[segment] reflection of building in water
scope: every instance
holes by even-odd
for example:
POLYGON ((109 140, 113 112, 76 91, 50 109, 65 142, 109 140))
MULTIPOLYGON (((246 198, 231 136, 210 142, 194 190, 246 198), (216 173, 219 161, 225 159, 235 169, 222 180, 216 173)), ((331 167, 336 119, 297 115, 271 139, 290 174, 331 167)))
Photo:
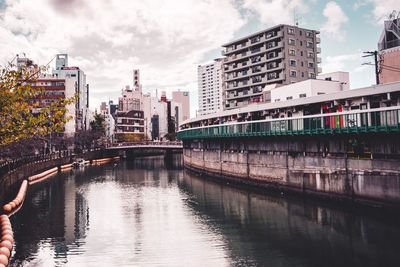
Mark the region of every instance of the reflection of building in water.
POLYGON ((65 220, 65 240, 67 245, 75 242, 79 239, 85 237, 87 225, 88 225, 89 211, 88 205, 82 194, 80 194, 77 190, 75 182, 75 177, 73 176, 65 180, 65 212, 64 216, 65 220))
POLYGON ((393 262, 396 249, 391 244, 397 244, 400 233, 396 226, 389 226, 381 221, 369 220, 365 215, 357 215, 336 207, 329 208, 310 203, 305 203, 294 198, 289 199, 276 195, 263 195, 214 182, 193 176, 185 171, 183 179, 179 179, 180 188, 189 193, 193 197, 193 201, 186 202, 197 214, 202 214, 212 228, 222 233, 226 240, 233 259, 253 259, 258 264, 248 263, 243 265, 263 265, 267 258, 269 266, 293 266, 293 258, 298 262, 303 262, 305 266, 323 266, 327 261, 327 256, 332 262, 332 266, 342 266, 349 262, 356 262, 360 265, 375 265, 380 259, 376 256, 382 253, 389 256, 384 262, 393 262), (390 231, 390 241, 386 238, 390 231), (323 253, 311 253, 319 250, 323 253), (375 255, 370 251, 377 251, 375 255))

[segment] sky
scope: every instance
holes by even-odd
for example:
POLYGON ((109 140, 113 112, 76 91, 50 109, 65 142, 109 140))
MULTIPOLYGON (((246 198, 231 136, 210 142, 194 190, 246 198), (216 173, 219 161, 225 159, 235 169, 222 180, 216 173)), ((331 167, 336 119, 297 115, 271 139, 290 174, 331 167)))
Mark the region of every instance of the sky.
POLYGON ((54 56, 59 53, 69 53, 69 66, 78 66, 87 74, 87 81, 90 85, 90 101, 92 110, 98 107, 102 101, 117 100, 124 85, 132 85, 132 69, 140 68, 143 91, 153 93, 166 91, 168 97, 173 90, 185 90, 191 93, 191 115, 194 116, 197 108, 197 66, 221 56, 222 44, 281 23, 292 24, 297 21, 299 26, 320 31, 322 67, 323 73, 335 71, 350 71, 350 88, 357 88, 371 85, 375 82, 374 67, 361 64, 372 61, 372 58, 362 58, 363 52, 377 50, 377 43, 383 27, 383 22, 394 9, 400 9, 400 0, 340 0, 334 1, 310 0, 121 0, 0 0, 0 65, 4 67, 17 54, 24 54, 42 66, 50 62, 50 67, 55 68, 54 56))

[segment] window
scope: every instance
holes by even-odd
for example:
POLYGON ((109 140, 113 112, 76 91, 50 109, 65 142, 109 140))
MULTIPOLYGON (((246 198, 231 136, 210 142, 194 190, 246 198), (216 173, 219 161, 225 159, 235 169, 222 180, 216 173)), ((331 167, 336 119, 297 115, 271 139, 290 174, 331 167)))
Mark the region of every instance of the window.
POLYGON ((305 98, 306 96, 306 94, 299 94, 300 99, 301 98, 305 98))
POLYGON ((305 76, 304 72, 301 72, 301 77, 304 78, 305 76))
POLYGON ((305 62, 301 61, 301 67, 304 67, 304 63, 305 62))
POLYGON ((295 33, 295 32, 294 28, 288 28, 288 34, 294 35, 295 33))
POLYGON ((289 62, 289 66, 291 66, 295 67, 296 65, 296 60, 290 59, 289 62))
POLYGON ((296 77, 297 73, 296 71, 291 70, 290 73, 290 77, 296 77))
POLYGON ((267 69, 271 69, 276 67, 277 66, 276 62, 271 62, 267 64, 267 69))
POLYGON ((294 49, 290 49, 289 51, 289 55, 294 56, 295 56, 295 50, 294 49))
POLYGON ((310 51, 308 51, 308 55, 307 55, 309 58, 313 58, 314 57, 314 53, 310 51))
POLYGON ((288 44, 291 45, 295 45, 295 40, 293 39, 289 39, 288 44))
POLYGON ((308 62, 308 68, 314 68, 314 63, 312 62, 308 62))
POLYGON ((307 45, 305 45, 309 48, 313 48, 313 42, 307 42, 307 45))
POLYGON ((270 48, 271 48, 275 47, 275 43, 273 42, 268 42, 267 45, 268 50, 270 48))
POLYGON ((271 52, 267 54, 267 58, 270 59, 275 57, 275 53, 273 52, 271 52))
POLYGON ((315 79, 313 78, 317 77, 315 75, 315 73, 311 73, 313 72, 309 73, 309 78, 315 79))
POLYGON ((301 37, 302 35, 302 31, 300 29, 299 33, 301 37))
POLYGON ((312 38, 313 37, 313 33, 308 31, 306 33, 306 37, 308 37, 312 38))
POLYGON ((303 51, 302 52, 301 50, 300 55, 303 56, 303 51))
POLYGON ((287 98, 286 96, 286 100, 290 100, 294 98, 292 96, 288 96, 287 98))
POLYGON ((277 78, 277 74, 275 73, 270 73, 269 72, 268 77, 269 80, 277 78))
POLYGON ((266 38, 270 38, 274 36, 274 33, 273 32, 269 32, 268 34, 267 32, 266 38))

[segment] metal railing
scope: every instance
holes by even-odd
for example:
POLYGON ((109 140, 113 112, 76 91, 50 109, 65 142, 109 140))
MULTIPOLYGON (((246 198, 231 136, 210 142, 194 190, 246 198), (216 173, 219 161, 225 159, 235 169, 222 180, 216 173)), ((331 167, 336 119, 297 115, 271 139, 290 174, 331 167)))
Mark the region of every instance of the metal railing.
POLYGON ((333 134, 358 133, 381 132, 400 132, 400 107, 381 108, 366 110, 361 110, 324 114, 296 117, 263 120, 247 122, 238 122, 219 125, 215 125, 185 129, 177 132, 177 138, 181 140, 202 138, 247 137, 267 136, 288 135, 310 135, 333 134))

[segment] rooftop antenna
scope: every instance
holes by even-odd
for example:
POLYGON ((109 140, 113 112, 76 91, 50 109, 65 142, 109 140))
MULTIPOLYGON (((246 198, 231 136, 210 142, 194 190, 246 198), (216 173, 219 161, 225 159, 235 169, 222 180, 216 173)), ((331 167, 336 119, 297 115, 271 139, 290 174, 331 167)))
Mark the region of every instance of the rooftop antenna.
POLYGON ((299 21, 300 19, 296 11, 296 9, 294 9, 293 12, 293 21, 294 25, 298 26, 299 25, 299 21))

